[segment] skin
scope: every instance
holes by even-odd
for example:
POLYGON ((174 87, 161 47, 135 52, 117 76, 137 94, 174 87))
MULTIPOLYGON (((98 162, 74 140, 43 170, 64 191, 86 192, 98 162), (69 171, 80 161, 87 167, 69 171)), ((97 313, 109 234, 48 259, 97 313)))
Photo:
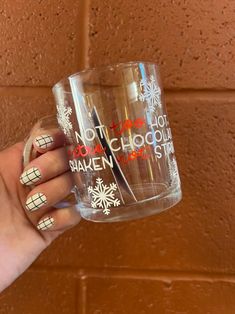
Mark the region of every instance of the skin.
POLYGON ((66 230, 77 224, 80 220, 80 216, 77 210, 69 208, 63 209, 56 209, 51 206, 55 204, 65 197, 71 189, 72 185, 72 181, 69 173, 66 159, 61 158, 63 149, 59 147, 61 143, 55 135, 51 135, 54 137, 54 143, 49 151, 37 149, 42 155, 30 163, 26 169, 35 166, 40 170, 42 177, 40 181, 32 187, 27 187, 21 184, 19 178, 23 171, 22 164, 23 143, 19 143, 1 152, 0 153, 0 200, 1 200, 0 213, 0 292, 8 286, 32 264, 42 251, 46 249, 50 243, 66 230), (33 212, 28 212, 25 207, 27 198, 37 192, 43 192, 49 201, 41 208, 33 212), (48 231, 39 231, 36 227, 40 220, 49 216, 54 218, 54 224, 48 231))

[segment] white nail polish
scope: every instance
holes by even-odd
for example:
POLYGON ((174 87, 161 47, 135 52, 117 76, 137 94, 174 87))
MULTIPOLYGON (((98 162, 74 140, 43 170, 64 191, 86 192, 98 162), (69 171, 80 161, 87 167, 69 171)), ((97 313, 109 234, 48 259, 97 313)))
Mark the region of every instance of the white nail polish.
POLYGON ((31 212, 32 212, 38 209, 47 203, 47 199, 45 195, 42 193, 36 193, 27 199, 26 204, 26 209, 31 212))
POLYGON ((53 143, 54 141, 52 136, 48 135, 42 135, 37 137, 36 137, 34 141, 35 145, 39 148, 46 149, 50 147, 53 143))
POLYGON ((50 217, 47 217, 45 218, 40 221, 39 222, 37 226, 37 229, 41 231, 47 230, 47 229, 51 228, 54 224, 55 220, 54 222, 54 218, 50 217))
POLYGON ((31 168, 22 173, 21 177, 20 175, 20 180, 21 184, 26 185, 30 185, 34 183, 35 183, 41 179, 41 174, 38 168, 34 167, 31 168))

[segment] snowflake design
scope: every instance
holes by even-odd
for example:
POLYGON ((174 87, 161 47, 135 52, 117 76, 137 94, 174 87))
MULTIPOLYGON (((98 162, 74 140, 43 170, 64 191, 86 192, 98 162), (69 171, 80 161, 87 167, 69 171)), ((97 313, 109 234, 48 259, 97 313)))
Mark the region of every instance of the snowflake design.
POLYGON ((103 208, 103 213, 107 215, 111 214, 110 213, 110 207, 116 207, 120 205, 120 200, 117 198, 115 198, 114 191, 118 190, 117 189, 117 185, 114 183, 109 184, 109 186, 103 183, 103 179, 97 177, 96 182, 96 186, 94 187, 90 186, 88 187, 88 191, 91 195, 93 200, 91 203, 91 207, 94 208, 103 208))
POLYGON ((60 102, 57 106, 57 119, 59 124, 63 131, 65 135, 69 135, 72 128, 72 124, 70 121, 70 116, 72 113, 72 108, 68 106, 68 107, 62 102, 60 102))
POLYGON ((146 101, 148 103, 148 107, 150 111, 150 112, 154 112, 156 107, 161 107, 161 90, 159 86, 157 86, 156 82, 153 76, 151 75, 149 80, 143 79, 140 82, 140 86, 143 92, 139 94, 139 100, 143 102, 144 101, 146 101))
POLYGON ((169 171, 171 179, 171 181, 174 182, 172 183, 177 182, 178 178, 178 170, 177 163, 175 159, 173 159, 173 160, 169 162, 169 171))

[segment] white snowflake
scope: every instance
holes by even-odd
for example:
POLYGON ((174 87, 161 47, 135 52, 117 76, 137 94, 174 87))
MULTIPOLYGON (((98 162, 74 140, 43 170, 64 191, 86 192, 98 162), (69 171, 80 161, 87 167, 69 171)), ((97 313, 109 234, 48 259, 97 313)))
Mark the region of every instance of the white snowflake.
POLYGON ((60 102, 57 106, 57 119, 59 124, 65 135, 69 135, 72 128, 72 124, 70 121, 70 116, 72 113, 72 108, 69 106, 65 106, 67 105, 62 102, 60 102))
POLYGON ((140 82, 140 86, 142 90, 142 93, 140 93, 139 98, 140 101, 145 101, 148 103, 148 107, 150 111, 150 112, 154 112, 156 107, 161 107, 161 90, 159 86, 157 86, 156 82, 153 76, 151 75, 149 80, 143 79, 140 82))
POLYGON ((170 176, 172 183, 176 183, 178 181, 179 177, 177 163, 175 159, 171 160, 173 161, 169 161, 169 170, 170 176))
POLYGON ((107 215, 111 214, 110 213, 110 207, 115 207, 120 205, 120 200, 117 198, 115 198, 114 190, 115 192, 117 189, 117 185, 114 183, 109 184, 109 186, 103 183, 103 179, 97 177, 96 182, 96 186, 94 187, 90 186, 88 187, 88 191, 91 195, 93 200, 92 200, 91 204, 92 208, 103 208, 103 213, 107 215))

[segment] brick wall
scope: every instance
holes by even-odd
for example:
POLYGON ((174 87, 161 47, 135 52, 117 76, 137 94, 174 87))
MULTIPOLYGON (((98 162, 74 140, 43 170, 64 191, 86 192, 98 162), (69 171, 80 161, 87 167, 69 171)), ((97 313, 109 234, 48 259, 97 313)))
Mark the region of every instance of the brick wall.
POLYGON ((183 186, 184 198, 179 205, 160 215, 128 223, 106 224, 96 224, 83 221, 76 227, 57 240, 14 285, 0 295, 0 314, 55 314, 97 314, 146 313, 235 314, 235 214, 234 177, 235 125, 235 2, 227 0, 183 0, 125 0, 58 0, 44 1, 8 0, 1 3, 0 14, 1 45, 0 50, 0 143, 3 148, 23 138, 37 119, 54 111, 51 87, 57 80, 84 67, 138 59, 154 61, 161 65, 163 80, 166 92, 166 98, 183 186))

